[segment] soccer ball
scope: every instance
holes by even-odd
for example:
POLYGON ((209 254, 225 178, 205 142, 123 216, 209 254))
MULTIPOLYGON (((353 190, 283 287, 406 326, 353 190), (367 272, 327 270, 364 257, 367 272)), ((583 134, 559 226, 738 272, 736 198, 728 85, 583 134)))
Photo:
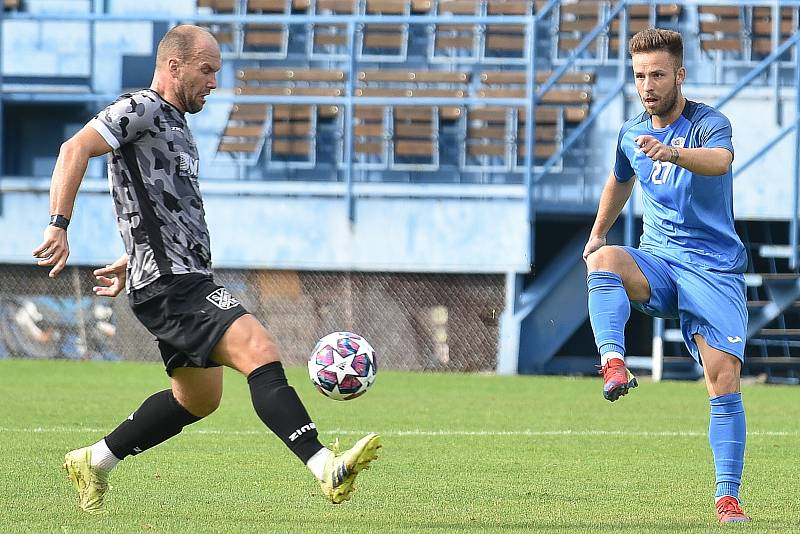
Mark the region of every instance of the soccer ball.
POLYGON ((325 336, 318 341, 308 362, 309 375, 312 382, 321 393, 330 398, 337 400, 350 400, 364 394, 374 382, 377 371, 375 352, 371 345, 362 337, 350 332, 335 332, 325 336))

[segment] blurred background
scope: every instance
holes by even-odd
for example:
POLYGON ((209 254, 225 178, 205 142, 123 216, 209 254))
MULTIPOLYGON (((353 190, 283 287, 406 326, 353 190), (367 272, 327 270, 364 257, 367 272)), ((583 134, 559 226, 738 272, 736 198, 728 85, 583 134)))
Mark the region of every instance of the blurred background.
MULTIPOLYGON (((798 263, 799 110, 800 72, 798 1, 686 2, 580 0, 4 0, 0 39, 0 357, 159 360, 156 344, 130 313, 126 299, 93 298, 91 269, 114 261, 123 251, 108 190, 105 157, 90 162, 70 227, 71 265, 54 281, 31 258, 48 220, 49 178, 61 143, 124 91, 150 86, 157 42, 176 23, 194 23, 209 28, 221 45, 223 60, 217 88, 201 113, 188 117, 200 151, 201 186, 210 228, 216 276, 273 332, 288 364, 303 364, 317 339, 334 330, 352 330, 371 340, 383 368, 501 373, 592 374, 597 358, 589 323, 582 252, 614 155, 620 124, 641 111, 625 46, 631 34, 652 25, 682 32, 688 76, 683 95, 719 107, 734 124, 735 218, 749 256, 747 279, 750 319, 745 374, 780 383, 800 382, 800 321, 798 263)), ((629 366, 655 378, 698 378, 702 373, 685 351, 677 324, 633 314, 627 331, 629 366)), ((637 244, 641 225, 636 192, 612 233, 614 244, 637 244)))

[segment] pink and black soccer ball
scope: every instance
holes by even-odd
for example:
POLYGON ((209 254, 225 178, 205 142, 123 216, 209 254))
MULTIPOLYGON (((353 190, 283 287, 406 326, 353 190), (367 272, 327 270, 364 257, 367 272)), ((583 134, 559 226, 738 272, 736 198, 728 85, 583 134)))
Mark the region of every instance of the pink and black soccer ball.
POLYGON ((362 336, 349 332, 335 332, 325 336, 318 341, 309 359, 308 364, 310 379, 317 389, 326 396, 335 400, 348 400, 356 398, 364 394, 374 383, 377 371, 377 363, 374 349, 362 336))

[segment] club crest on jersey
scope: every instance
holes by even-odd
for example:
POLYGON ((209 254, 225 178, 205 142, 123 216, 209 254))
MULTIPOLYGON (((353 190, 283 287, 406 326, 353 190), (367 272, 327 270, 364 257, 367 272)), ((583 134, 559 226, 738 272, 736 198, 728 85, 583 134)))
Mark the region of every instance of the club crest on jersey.
POLYGON ((222 310, 227 310, 240 305, 239 301, 234 297, 230 293, 226 288, 218 288, 206 297, 207 300, 222 310))
POLYGON ((677 137, 672 139, 670 145, 676 147, 680 148, 684 147, 685 143, 685 137, 677 137))
POLYGON ((197 176, 199 171, 199 160, 193 158, 188 154, 184 152, 179 152, 179 166, 180 170, 192 176, 197 176))

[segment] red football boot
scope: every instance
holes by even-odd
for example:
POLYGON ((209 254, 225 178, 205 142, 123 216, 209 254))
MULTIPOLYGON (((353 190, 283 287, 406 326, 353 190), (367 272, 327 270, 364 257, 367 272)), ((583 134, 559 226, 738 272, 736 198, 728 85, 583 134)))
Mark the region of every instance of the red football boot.
POLYGON ((627 394, 629 390, 638 386, 637 380, 634 376, 625 366, 623 361, 618 358, 610 358, 607 363, 601 367, 599 373, 603 376, 604 380, 603 397, 611 402, 615 402, 618 398, 627 394))
POLYGON ((717 517, 720 523, 736 523, 749 522, 751 519, 743 512, 737 499, 731 496, 724 496, 716 504, 716 511, 717 517))

